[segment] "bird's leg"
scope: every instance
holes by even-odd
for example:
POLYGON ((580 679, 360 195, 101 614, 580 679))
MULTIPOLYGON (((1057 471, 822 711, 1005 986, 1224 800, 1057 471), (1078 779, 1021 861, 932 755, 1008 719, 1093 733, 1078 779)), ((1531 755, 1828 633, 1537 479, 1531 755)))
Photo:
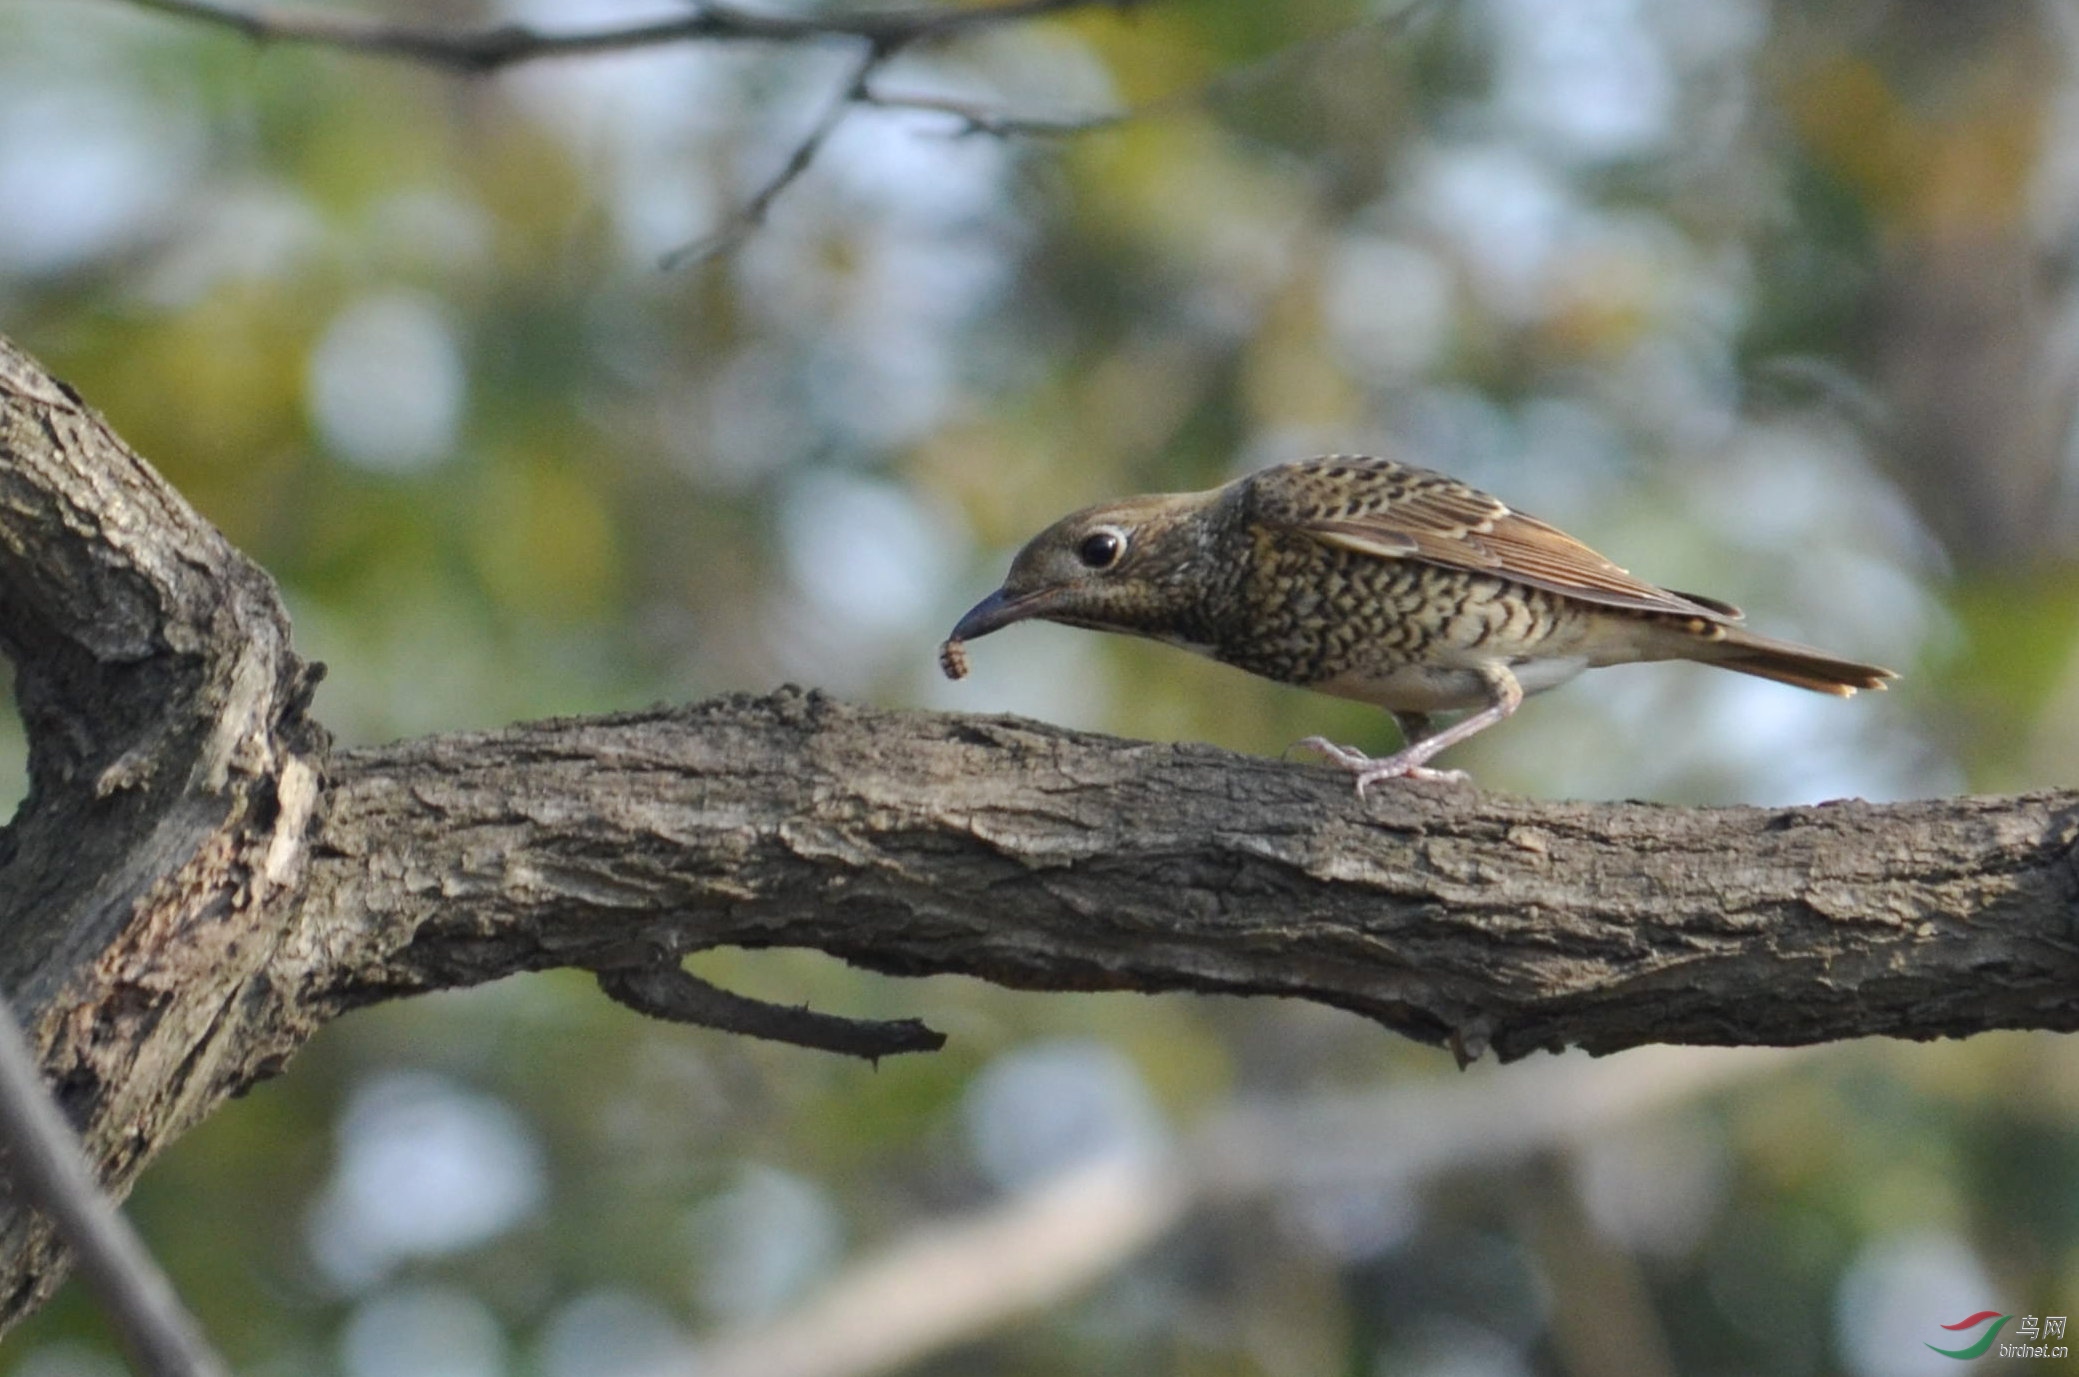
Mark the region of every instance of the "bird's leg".
POLYGON ((1332 762, 1352 773, 1360 799, 1370 784, 1392 778, 1462 782, 1470 778, 1462 771, 1429 769, 1426 762, 1434 756, 1509 717, 1520 705, 1524 697, 1520 684, 1508 667, 1494 663, 1483 669, 1482 676, 1490 695, 1488 704, 1441 731, 1427 732, 1428 718, 1415 715, 1395 715, 1408 739, 1401 750, 1388 757, 1373 759, 1356 750, 1334 744, 1319 736, 1298 743, 1318 750, 1332 762))
POLYGON ((1406 712, 1391 712, 1392 716, 1403 737, 1402 748, 1406 749, 1434 735, 1440 728, 1433 714, 1406 712))

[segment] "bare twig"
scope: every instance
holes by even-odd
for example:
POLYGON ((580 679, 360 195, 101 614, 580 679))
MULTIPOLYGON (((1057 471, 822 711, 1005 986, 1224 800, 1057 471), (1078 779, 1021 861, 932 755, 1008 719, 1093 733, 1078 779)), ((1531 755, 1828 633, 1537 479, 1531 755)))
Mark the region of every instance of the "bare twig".
POLYGON ((860 103, 879 109, 945 115, 956 122, 953 137, 984 136, 1000 138, 1064 138, 1107 129, 1146 113, 1147 107, 1075 116, 1022 116, 1000 111, 962 99, 921 94, 885 93, 868 89, 857 98, 860 103))
POLYGON ((1019 0, 967 8, 908 8, 853 14, 767 15, 718 4, 702 5, 680 18, 557 33, 517 24, 459 31, 304 9, 246 9, 212 0, 129 0, 135 6, 232 29, 256 42, 305 44, 413 61, 461 72, 481 73, 540 58, 600 53, 694 41, 786 43, 853 41, 863 49, 851 76, 773 174, 713 232, 664 256, 661 265, 667 271, 725 254, 763 225, 774 203, 805 173, 853 106, 929 112, 953 118, 957 135, 1058 138, 1104 130, 1138 117, 1206 103, 1231 90, 1253 84, 1287 65, 1371 32, 1394 33, 1440 0, 1415 0, 1396 11, 1329 34, 1305 39, 1192 87, 1131 110, 1066 117, 1016 116, 963 101, 929 95, 873 92, 872 74, 898 53, 915 46, 1080 9, 1130 10, 1140 0, 1019 0))
POLYGON ((946 1038, 917 1020, 862 1020, 819 1013, 804 1007, 786 1007, 725 991, 674 965, 603 970, 597 974, 602 991, 618 1002, 648 1016, 875 1060, 887 1055, 940 1050, 946 1038))
POLYGON ((911 8, 804 16, 759 14, 720 4, 702 4, 680 18, 557 33, 517 24, 456 31, 354 15, 299 9, 247 9, 213 0, 129 0, 138 7, 229 28, 258 43, 295 43, 407 60, 466 73, 482 73, 541 58, 602 53, 694 41, 786 43, 852 41, 864 49, 853 74, 776 172, 714 232, 663 257, 666 270, 709 259, 733 248, 763 224, 774 202, 806 171, 853 104, 869 104, 867 82, 873 72, 900 51, 991 27, 1027 22, 1079 9, 1128 10, 1138 0, 1011 0, 991 6, 911 8))
POLYGON ((858 97, 859 102, 876 108, 944 115, 955 121, 954 137, 983 136, 1002 138, 1065 138, 1107 130, 1133 121, 1205 106, 1262 84, 1292 68, 1356 41, 1398 35, 1441 4, 1443 0, 1411 0, 1399 8, 1326 33, 1302 38, 1255 59, 1228 68, 1199 83, 1134 106, 1108 112, 1055 116, 1016 115, 959 98, 868 90, 858 97))
POLYGON ((1203 105, 1260 83, 1298 63, 1362 38, 1398 33, 1442 0, 1412 0, 1396 11, 1325 34, 1311 36, 1223 72, 1202 83, 1130 109, 1077 116, 1045 117, 1012 115, 959 99, 921 94, 882 93, 871 88, 874 74, 917 36, 897 33, 871 39, 851 78, 772 176, 714 232, 665 256, 660 265, 666 270, 708 260, 731 250, 762 225, 775 200, 806 172, 826 142, 854 106, 945 115, 956 121, 954 136, 984 135, 999 138, 1064 138, 1105 130, 1133 120, 1203 105))
POLYGON ((82 1275, 110 1317, 136 1370, 152 1377, 226 1377, 228 1371, 134 1230, 101 1192, 87 1168, 79 1139, 48 1093, 33 1054, 4 998, 0 998, 0 1143, 5 1146, 7 1178, 20 1195, 51 1220, 74 1253, 82 1275))
POLYGON ((659 265, 666 271, 708 260, 730 250, 763 225, 776 199, 804 174, 855 103, 862 101, 872 74, 893 55, 894 49, 869 43, 848 80, 808 132, 801 138, 781 165, 752 196, 736 208, 719 228, 702 238, 665 254, 659 265))
POLYGON ((1078 9, 1127 9, 1134 0, 1014 0, 994 6, 905 8, 863 13, 821 13, 811 16, 767 15, 715 4, 699 5, 680 18, 556 33, 516 23, 461 31, 390 21, 370 16, 293 8, 247 9, 213 0, 128 0, 137 7, 229 28, 258 43, 313 45, 476 73, 549 57, 585 55, 693 41, 791 43, 852 39, 884 50, 945 39, 991 27, 1028 21, 1078 9))

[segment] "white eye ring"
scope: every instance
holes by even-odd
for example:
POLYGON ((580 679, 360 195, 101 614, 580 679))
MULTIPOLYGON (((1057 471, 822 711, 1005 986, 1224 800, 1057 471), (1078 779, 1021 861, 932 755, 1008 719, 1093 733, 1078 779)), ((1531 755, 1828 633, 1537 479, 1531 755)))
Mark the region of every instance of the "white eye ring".
POLYGON ((1095 570, 1106 570, 1116 565, 1127 549, 1128 538, 1125 532, 1115 527, 1106 526, 1095 528, 1080 541, 1076 551, 1078 559, 1088 568, 1095 570))

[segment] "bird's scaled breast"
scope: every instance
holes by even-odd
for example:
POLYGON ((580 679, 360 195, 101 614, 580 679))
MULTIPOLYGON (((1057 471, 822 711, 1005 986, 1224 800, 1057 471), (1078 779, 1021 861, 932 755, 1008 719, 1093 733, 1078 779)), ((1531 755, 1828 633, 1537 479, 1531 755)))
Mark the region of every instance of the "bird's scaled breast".
POLYGON ((1545 657, 1557 661, 1545 688, 1569 678, 1591 659, 1566 667, 1580 652, 1581 615, 1570 599, 1480 573, 1362 554, 1275 532, 1258 532, 1233 591, 1233 604, 1219 620, 1218 658, 1267 677, 1406 711, 1441 710, 1485 701, 1479 668, 1545 657))

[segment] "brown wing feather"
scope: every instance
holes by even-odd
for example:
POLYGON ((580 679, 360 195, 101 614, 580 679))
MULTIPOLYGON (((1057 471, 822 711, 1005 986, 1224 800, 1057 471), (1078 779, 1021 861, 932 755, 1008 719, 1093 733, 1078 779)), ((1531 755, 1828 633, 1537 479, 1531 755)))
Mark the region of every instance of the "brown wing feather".
POLYGON ((1602 605, 1730 622, 1741 618, 1738 609, 1718 601, 1671 592, 1640 580, 1576 539, 1446 475, 1381 459, 1338 456, 1275 467, 1252 476, 1254 516, 1265 523, 1285 526, 1331 546, 1383 558, 1414 559, 1446 567, 1492 574, 1602 605))

